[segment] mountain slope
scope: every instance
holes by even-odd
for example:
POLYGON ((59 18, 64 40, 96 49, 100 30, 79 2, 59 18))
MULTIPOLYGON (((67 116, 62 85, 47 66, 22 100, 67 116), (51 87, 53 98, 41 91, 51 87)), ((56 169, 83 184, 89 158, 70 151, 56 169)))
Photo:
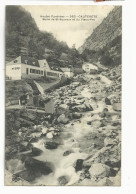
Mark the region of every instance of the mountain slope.
POLYGON ((94 63, 95 62, 99 60, 102 64, 107 65, 111 65, 116 66, 114 65, 119 65, 121 62, 120 57, 121 59, 121 53, 122 27, 122 7, 120 6, 115 6, 115 7, 102 22, 99 26, 95 28, 92 34, 86 39, 84 44, 79 49, 85 59, 87 60, 91 59, 94 63))
POLYGON ((29 56, 33 56, 39 58, 39 59, 44 57, 42 56, 45 55, 45 50, 49 50, 52 55, 55 58, 59 58, 62 52, 62 51, 67 53, 69 49, 66 43, 57 41, 54 36, 50 33, 46 32, 41 32, 38 28, 34 20, 29 12, 25 11, 25 9, 20 6, 7 6, 6 9, 6 60, 9 60, 18 56, 19 56, 22 51, 27 53, 29 56))

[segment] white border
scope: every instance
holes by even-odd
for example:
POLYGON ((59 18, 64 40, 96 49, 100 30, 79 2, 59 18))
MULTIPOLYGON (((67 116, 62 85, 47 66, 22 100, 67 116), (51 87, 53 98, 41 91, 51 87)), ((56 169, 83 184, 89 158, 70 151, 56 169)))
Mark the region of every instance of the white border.
POLYGON ((81 193, 113 194, 135 194, 136 192, 136 156, 135 157, 136 151, 136 114, 135 110, 136 106, 136 71, 135 54, 136 50, 135 46, 136 42, 136 1, 134 0, 117 1, 105 2, 98 3, 91 1, 47 1, 17 0, 1 0, 0 3, 0 86, 1 90, 0 95, 0 109, 1 107, 0 116, 1 121, 0 136, 0 192, 3 193, 14 194, 18 193, 22 194, 31 192, 34 194, 41 193, 39 194, 51 193, 51 194, 55 193, 60 194, 60 192, 67 194, 71 193, 76 193, 83 194, 81 193), (80 186, 76 187, 38 187, 34 186, 32 187, 21 186, 17 187, 4 186, 4 111, 4 95, 5 91, 4 84, 4 63, 5 59, 4 46, 5 14, 5 5, 15 5, 20 5, 115 5, 123 5, 123 60, 123 75, 122 73, 123 81, 123 101, 122 108, 123 106, 122 117, 122 187, 84 187, 80 186))

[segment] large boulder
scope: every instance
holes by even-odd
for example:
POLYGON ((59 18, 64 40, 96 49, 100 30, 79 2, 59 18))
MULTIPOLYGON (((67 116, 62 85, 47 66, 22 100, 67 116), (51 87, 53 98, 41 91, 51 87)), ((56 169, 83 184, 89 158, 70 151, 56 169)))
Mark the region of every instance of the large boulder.
POLYGON ((53 137, 54 132, 50 132, 49 133, 48 132, 46 136, 48 139, 52 139, 53 137))
POLYGON ((110 167, 104 164, 100 163, 94 163, 96 164, 92 164, 91 168, 89 170, 90 174, 92 179, 95 179, 107 177, 110 175, 110 167))
POLYGON ((111 105, 110 99, 106 97, 105 100, 106 105, 111 105))
POLYGON ((82 170, 83 166, 83 159, 78 159, 75 163, 74 165, 75 169, 76 172, 82 170))
POLYGON ((42 161, 32 158, 27 158, 25 161, 25 167, 28 171, 33 172, 40 173, 44 175, 47 175, 52 172, 52 171, 47 162, 42 161))
POLYGON ((62 186, 67 184, 69 181, 69 177, 65 176, 62 176, 57 179, 60 186, 61 184, 62 186))
POLYGON ((46 149, 56 149, 58 147, 58 143, 54 142, 46 142, 45 145, 46 149))
POLYGON ((38 156, 42 154, 43 151, 41 149, 34 147, 32 147, 32 153, 34 156, 38 156))
POLYGON ((83 116, 81 115, 83 114, 79 113, 76 112, 72 114, 72 118, 75 119, 79 119, 83 116))

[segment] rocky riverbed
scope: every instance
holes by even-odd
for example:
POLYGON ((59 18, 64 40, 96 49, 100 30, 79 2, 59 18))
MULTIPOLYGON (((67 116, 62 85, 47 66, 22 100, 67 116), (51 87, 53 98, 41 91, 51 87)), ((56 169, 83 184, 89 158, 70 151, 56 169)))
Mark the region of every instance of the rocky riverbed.
POLYGON ((74 77, 73 81, 70 85, 64 86, 48 94, 48 95, 54 99, 56 113, 53 115, 41 113, 36 115, 29 111, 25 110, 21 112, 16 112, 16 116, 14 117, 15 112, 8 112, 9 124, 7 127, 6 152, 6 184, 9 185, 104 185, 109 186, 120 185, 121 157, 121 74, 118 67, 101 73, 102 74, 82 74, 74 77), (14 127, 9 126, 11 122, 14 127))

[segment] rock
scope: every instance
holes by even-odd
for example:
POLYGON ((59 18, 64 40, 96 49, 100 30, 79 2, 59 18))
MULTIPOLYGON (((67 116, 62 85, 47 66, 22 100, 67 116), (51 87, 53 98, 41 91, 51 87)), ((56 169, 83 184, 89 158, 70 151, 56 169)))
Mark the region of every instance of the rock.
POLYGON ((23 170, 23 171, 18 172, 14 174, 13 173, 12 180, 12 181, 16 182, 20 180, 20 179, 25 180, 29 182, 31 182, 35 180, 35 178, 37 178, 39 174, 40 177, 39 173, 35 173, 27 170, 23 170))
POLYGON ((48 129, 49 128, 43 127, 42 129, 42 133, 45 134, 47 133, 48 129))
POLYGON ((84 104, 86 108, 86 111, 93 111, 93 109, 91 105, 90 106, 89 102, 85 102, 84 104))
POLYGON ((40 173, 44 175, 47 175, 52 172, 51 168, 49 167, 47 162, 45 162, 32 158, 27 158, 25 161, 25 168, 29 171, 33 173, 33 172, 38 173, 40 173))
POLYGON ((111 105, 110 99, 106 97, 105 100, 106 105, 111 105))
POLYGON ((91 177, 91 179, 104 178, 109 176, 110 172, 110 167, 104 164, 100 163, 96 163, 92 164, 91 168, 89 170, 91 177))
POLYGON ((58 143, 54 142, 46 142, 45 145, 46 149, 56 149, 58 147, 58 143))
POLYGON ((62 104, 58 107, 65 109, 69 109, 69 106, 66 104, 62 104))
POLYGON ((116 140, 109 137, 106 137, 104 140, 104 145, 105 147, 113 145, 117 144, 115 142, 115 141, 116 140))
POLYGON ((50 132, 46 134, 46 136, 48 139, 52 139, 53 137, 53 132, 50 132))
POLYGON ((90 125, 92 124, 92 121, 87 121, 87 124, 90 125))
POLYGON ((121 160, 116 159, 112 158, 109 159, 109 160, 104 163, 107 165, 117 171, 118 170, 120 169, 121 165, 121 160), (118 168, 116 169, 113 168, 118 168))
POLYGON ((40 124, 43 126, 48 127, 49 126, 49 122, 48 121, 44 121, 40 124))
POLYGON ((101 125, 101 121, 99 120, 93 120, 91 123, 92 126, 96 128, 99 128, 101 125))
POLYGON ((69 122, 69 119, 64 116, 66 115, 63 114, 59 116, 57 120, 59 123, 66 124, 69 122))
POLYGON ((72 114, 73 119, 80 119, 82 116, 82 114, 76 112, 72 114))
POLYGON ((94 69, 91 69, 90 71, 90 75, 91 74, 93 75, 98 74, 98 70, 94 69))
POLYGON ((66 176, 62 176, 57 179, 60 185, 65 185, 70 181, 67 179, 70 179, 66 176))
POLYGON ((106 177, 102 179, 97 183, 97 185, 102 186, 113 186, 114 183, 108 178, 106 177))
POLYGON ((86 103, 87 104, 83 104, 71 107, 72 111, 81 112, 89 111, 93 111, 93 108, 90 106, 92 105, 90 105, 86 103))
POLYGON ((34 156, 38 156, 42 154, 40 153, 44 152, 40 149, 35 147, 32 147, 32 153, 34 156))
POLYGON ((63 156, 67 156, 71 154, 72 153, 74 153, 73 150, 68 150, 64 152, 63 155, 63 156))
POLYGON ((78 159, 75 163, 74 168, 75 166, 75 170, 76 172, 82 170, 83 164, 83 159, 78 159))
POLYGON ((114 103, 113 106, 113 110, 117 111, 121 111, 121 103, 114 103))

